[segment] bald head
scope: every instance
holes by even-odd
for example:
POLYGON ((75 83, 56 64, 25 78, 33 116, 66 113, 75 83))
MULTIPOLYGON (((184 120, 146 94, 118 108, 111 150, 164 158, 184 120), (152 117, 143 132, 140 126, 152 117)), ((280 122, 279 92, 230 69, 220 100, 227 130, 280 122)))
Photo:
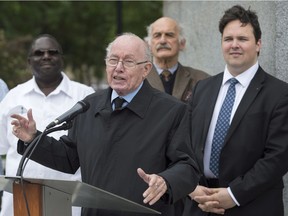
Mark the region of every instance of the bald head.
POLYGON ((148 37, 146 37, 146 41, 147 41, 149 45, 153 55, 153 61, 157 66, 161 68, 166 69, 175 65, 178 61, 179 52, 185 48, 185 40, 183 36, 183 31, 180 25, 173 19, 169 17, 161 17, 154 22, 149 26, 147 27, 148 37))
POLYGON ((132 33, 125 33, 121 35, 117 37, 116 38, 116 39, 110 43, 106 49, 106 57, 110 56, 111 50, 111 49, 114 45, 121 44, 128 49, 137 49, 139 50, 138 53, 144 55, 147 60, 152 61, 152 56, 149 48, 145 42, 141 38, 136 35, 132 33))

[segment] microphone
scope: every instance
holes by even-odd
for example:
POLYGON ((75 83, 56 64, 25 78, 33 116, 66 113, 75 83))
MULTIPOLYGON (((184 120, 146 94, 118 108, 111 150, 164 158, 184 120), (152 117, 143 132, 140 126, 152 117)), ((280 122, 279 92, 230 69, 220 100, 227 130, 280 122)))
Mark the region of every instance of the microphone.
POLYGON ((69 121, 76 117, 78 114, 86 112, 89 109, 90 105, 87 101, 81 100, 83 101, 78 101, 72 108, 57 118, 46 127, 46 129, 49 129, 66 121, 69 121))

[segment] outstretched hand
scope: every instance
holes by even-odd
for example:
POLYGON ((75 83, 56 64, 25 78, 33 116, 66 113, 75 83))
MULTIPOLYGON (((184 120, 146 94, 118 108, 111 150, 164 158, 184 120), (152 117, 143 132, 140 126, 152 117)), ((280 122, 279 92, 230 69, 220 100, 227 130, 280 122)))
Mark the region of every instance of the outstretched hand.
POLYGON ((158 201, 163 195, 167 190, 167 186, 165 181, 161 176, 154 174, 147 174, 140 168, 138 168, 137 171, 138 175, 148 184, 148 188, 143 194, 144 199, 143 202, 145 203, 149 203, 149 205, 152 205, 158 201))
POLYGON ((32 141, 35 137, 37 132, 36 126, 36 122, 34 121, 32 113, 32 109, 29 109, 27 113, 27 119, 24 117, 20 115, 16 114, 12 114, 11 116, 14 120, 11 123, 12 126, 13 124, 12 132, 16 137, 23 141, 28 143, 32 141))

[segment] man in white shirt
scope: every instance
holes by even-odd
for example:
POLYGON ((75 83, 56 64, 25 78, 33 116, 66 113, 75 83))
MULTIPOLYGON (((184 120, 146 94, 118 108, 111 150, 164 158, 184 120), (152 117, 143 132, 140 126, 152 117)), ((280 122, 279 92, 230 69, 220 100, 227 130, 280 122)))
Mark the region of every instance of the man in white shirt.
MULTIPOLYGON (((9 90, 5 82, 1 79, 0 80, 0 101, 2 100, 9 90)), ((0 155, 0 174, 2 175, 4 170, 3 169, 2 160, 0 155)), ((2 192, 0 192, 1 196, 0 194, 1 197, 0 198, 0 203, 1 205, 2 192)), ((0 210, 1 212, 1 208, 0 206, 0 210)))
MULTIPOLYGON (((32 72, 33 76, 30 80, 17 86, 11 90, 0 104, 0 155, 6 155, 6 176, 15 176, 21 157, 17 152, 17 138, 12 134, 11 127, 11 121, 10 114, 15 113, 26 115, 27 109, 32 108, 35 119, 39 128, 43 131, 49 123, 54 120, 60 115, 70 109, 74 104, 88 95, 94 92, 93 88, 87 86, 83 84, 71 81, 63 71, 63 55, 61 46, 53 36, 45 34, 38 37, 32 43, 28 58, 28 65, 32 72)), ((79 169, 75 175, 59 172, 51 169, 30 160, 25 168, 23 176, 36 178, 55 179, 81 180, 81 174, 79 169)), ((4 191, 2 205, 1 216, 13 216, 13 195, 4 191)), ((58 138, 62 135, 67 133, 67 131, 52 132, 51 136, 58 138)), ((79 216, 81 211, 79 207, 73 207, 73 216, 79 216)))

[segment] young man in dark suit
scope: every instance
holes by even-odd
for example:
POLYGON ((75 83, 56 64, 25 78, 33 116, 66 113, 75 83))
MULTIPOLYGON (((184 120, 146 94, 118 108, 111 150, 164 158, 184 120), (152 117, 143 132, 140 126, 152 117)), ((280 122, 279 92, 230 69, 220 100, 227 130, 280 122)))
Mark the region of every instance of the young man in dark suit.
POLYGON ((194 88, 192 98, 189 103, 190 109, 191 142, 197 158, 198 163, 203 175, 198 186, 190 195, 192 199, 191 203, 190 215, 197 216, 224 214, 228 216, 280 216, 284 216, 283 197, 283 183, 282 178, 288 169, 288 84, 266 73, 257 62, 261 47, 261 30, 256 13, 250 10, 246 10, 237 4, 226 11, 219 24, 219 29, 222 35, 222 50, 226 65, 224 72, 200 82, 194 88))

